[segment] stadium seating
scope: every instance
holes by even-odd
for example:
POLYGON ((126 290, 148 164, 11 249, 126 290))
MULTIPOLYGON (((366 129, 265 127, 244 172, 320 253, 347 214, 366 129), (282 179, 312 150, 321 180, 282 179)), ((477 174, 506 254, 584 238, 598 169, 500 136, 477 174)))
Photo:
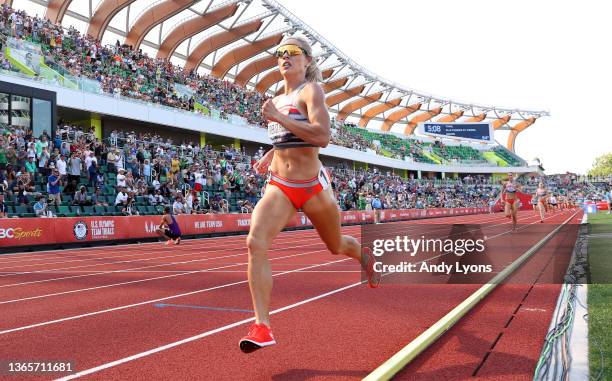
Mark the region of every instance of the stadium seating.
MULTIPOLYGON (((100 215, 117 216, 134 214, 149 215, 160 214, 164 205, 172 205, 178 196, 182 197, 190 193, 200 201, 201 208, 193 207, 193 212, 249 212, 258 200, 266 178, 254 173, 251 164, 261 153, 257 153, 255 158, 246 156, 232 147, 226 147, 224 151, 215 151, 208 147, 191 146, 188 142, 176 147, 155 135, 113 132, 113 139, 118 145, 109 145, 105 150, 99 150, 95 160, 103 164, 98 167, 99 179, 104 182, 99 184, 95 202, 92 196, 96 189, 91 186, 84 167, 73 177, 75 185, 70 187, 66 178, 60 187, 61 202, 58 206, 49 204, 47 208, 53 215, 63 217, 100 215), (128 177, 142 172, 144 164, 137 160, 137 151, 157 162, 157 176, 140 177, 143 181, 140 186, 136 175, 127 188, 131 201, 131 208, 127 211, 125 205, 115 206, 118 177, 103 160, 111 152, 119 152, 121 168, 128 168, 128 177), (161 204, 151 204, 148 195, 155 192, 155 187, 166 190, 161 204), (75 204, 75 193, 83 185, 89 201, 80 205, 75 204), (195 173, 204 168, 203 177, 206 181, 198 192, 194 192, 195 184, 195 173), (178 157, 182 159, 173 167, 172 161, 178 157), (152 182, 156 178, 160 179, 157 185, 152 182)), ((381 196, 385 207, 434 207, 483 206, 497 191, 497 187, 489 184, 490 179, 483 177, 478 179, 479 192, 472 192, 459 181, 449 180, 412 180, 393 175, 381 176, 377 169, 353 172, 340 167, 332 169, 333 188, 344 209, 366 207, 356 201, 368 194, 381 196), (410 197, 411 192, 422 196, 417 200, 410 197)), ((1 171, 7 191, 5 197, 9 217, 35 217, 34 205, 40 195, 48 197, 47 190, 48 176, 38 172, 32 176, 33 190, 24 192, 20 171, 21 165, 15 157, 11 158, 6 171, 1 171)), ((90 134, 79 131, 80 127, 64 124, 57 127, 64 139, 59 146, 69 146, 84 159, 87 151, 102 143, 90 134)), ((383 135, 363 130, 353 132, 362 134, 367 139, 385 140, 392 144, 404 144, 405 150, 417 146, 414 141, 407 142, 392 135, 383 135)), ((5 150, 18 148, 25 132, 10 128, 2 146, 5 150)), ((47 164, 47 169, 52 164, 57 164, 58 157, 54 153, 47 164)))
MULTIPOLYGON (((248 123, 265 127, 266 123, 261 113, 261 106, 267 97, 253 90, 207 75, 200 75, 194 71, 188 71, 165 60, 154 59, 125 45, 102 46, 101 42, 88 36, 83 36, 73 27, 66 30, 60 25, 15 10, 3 4, 0 19, 3 28, 0 32, 6 36, 7 47, 0 56, 0 67, 57 82, 69 87, 79 86, 92 90, 188 110, 214 114, 227 119, 231 114, 246 118, 248 123), (19 60, 20 54, 12 56, 11 52, 26 49, 36 51, 45 57, 38 72, 19 60), (28 18, 33 28, 27 30, 17 28, 28 18), (14 25, 13 19, 20 20, 14 25)), ((370 149, 384 156, 402 159, 407 156, 418 162, 437 164, 452 161, 488 161, 479 151, 466 146, 440 148, 435 147, 427 152, 423 152, 424 143, 411 139, 405 139, 389 134, 382 134, 348 126, 340 127, 340 133, 332 138, 332 143, 359 150, 370 149)), ((523 162, 507 151, 499 154, 510 165, 523 162)))
MULTIPOLYGON (((82 35, 73 27, 66 30, 61 26, 2 5, 0 15, 0 33, 5 36, 0 57, 1 68, 66 86, 131 98, 186 110, 218 113, 221 118, 232 114, 244 117, 251 124, 265 126, 260 107, 266 98, 255 91, 213 77, 182 69, 166 60, 154 59, 125 45, 102 46, 100 41, 82 35), (26 60, 24 51, 42 56, 39 68, 26 60), (26 19, 31 28, 23 28, 26 19)), ((63 179, 60 188, 62 204, 48 206, 48 210, 58 216, 122 215, 129 214, 160 214, 162 205, 149 203, 149 195, 156 189, 163 190, 163 205, 171 205, 180 196, 191 194, 202 205, 195 212, 233 212, 250 211, 259 198, 265 179, 252 171, 250 159, 231 148, 219 152, 185 142, 179 147, 153 134, 130 135, 126 132, 113 132, 108 142, 102 142, 80 127, 62 123, 57 129, 61 139, 70 148, 66 155, 77 151, 83 163, 87 155, 82 153, 107 143, 106 149, 96 151, 97 170, 102 180, 96 202, 74 203, 75 191, 83 185, 90 200, 95 191, 84 168, 74 177, 76 189, 63 179), (117 175, 105 161, 111 147, 120 155, 119 163, 135 175, 129 186, 130 208, 114 205, 117 194, 117 175), (142 158, 136 158, 136 151, 156 161, 155 175, 143 176, 144 167, 142 158), (200 192, 195 193, 194 164, 201 164, 206 180, 200 192), (171 165, 179 157, 180 163, 171 165)), ((357 208, 357 200, 367 194, 379 195, 387 207, 483 206, 496 191, 487 178, 478 179, 480 195, 462 188, 461 182, 445 182, 450 188, 440 188, 437 180, 416 181, 397 177, 381 178, 376 170, 354 173, 334 170, 334 189, 337 196, 343 196, 343 208, 357 208), (409 191, 419 195, 416 200, 409 195, 409 191), (355 204, 345 198, 350 193, 355 204)), ((346 124, 335 127, 331 143, 363 151, 371 150, 380 155, 403 160, 406 156, 417 162, 436 164, 460 162, 484 162, 489 159, 480 151, 464 145, 455 146, 427 143, 419 140, 365 129, 346 124)), ((10 126, 5 128, 2 144, 5 154, 13 149, 15 153, 7 162, 11 169, 2 173, 7 190, 5 200, 9 217, 32 217, 36 215, 33 207, 39 195, 47 196, 48 174, 60 155, 52 149, 64 149, 49 140, 49 159, 27 181, 27 187, 22 181, 23 154, 28 148, 25 141, 28 132, 10 126)), ((520 159, 505 149, 496 149, 491 152, 508 164, 521 163, 520 159)), ((35 163, 39 163, 41 141, 36 141, 35 163)))
POLYGON ((503 159, 506 162, 511 166, 519 166, 524 165, 524 161, 514 154, 508 150, 502 147, 497 146, 493 150, 496 155, 503 159))

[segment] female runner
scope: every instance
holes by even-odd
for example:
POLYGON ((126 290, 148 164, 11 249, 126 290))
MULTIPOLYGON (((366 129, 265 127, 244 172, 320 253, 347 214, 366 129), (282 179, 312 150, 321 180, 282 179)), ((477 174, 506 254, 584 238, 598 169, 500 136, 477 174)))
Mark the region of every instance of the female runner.
POLYGON ((548 201, 549 201, 550 209, 554 214, 557 210, 557 206, 558 204, 557 196, 556 198, 555 194, 551 194, 551 195, 548 201))
POLYGON ((330 138, 330 122, 323 91, 318 82, 321 76, 308 42, 302 38, 288 37, 283 40, 276 51, 279 70, 284 80, 285 93, 265 102, 262 107, 263 116, 269 121, 267 133, 275 146, 254 164, 254 169, 261 174, 270 171, 267 187, 262 199, 258 202, 253 212, 249 234, 246 241, 249 254, 248 277, 255 314, 255 322, 251 327, 248 334, 240 340, 240 348, 245 354, 276 343, 270 329, 269 308, 273 280, 267 251, 273 240, 300 208, 305 213, 332 254, 341 254, 351 257, 360 262, 368 277, 370 287, 377 287, 381 276, 373 270, 375 261, 371 253, 362 255, 359 242, 353 237, 341 234, 338 207, 331 191, 329 175, 318 158, 319 148, 328 146, 330 138))
POLYGON ((543 223, 544 217, 546 210, 547 196, 548 192, 543 182, 540 182, 536 191, 537 206, 539 213, 541 221, 541 223, 543 223))
POLYGON ((515 230, 517 223, 517 214, 518 206, 516 194, 519 186, 514 180, 513 173, 508 173, 508 179, 503 186, 502 193, 502 198, 505 199, 505 214, 507 218, 512 218, 513 225, 512 229, 515 230))
POLYGON ((537 192, 534 192, 530 201, 530 203, 532 206, 535 215, 536 214, 537 216, 538 212, 538 199, 537 192))

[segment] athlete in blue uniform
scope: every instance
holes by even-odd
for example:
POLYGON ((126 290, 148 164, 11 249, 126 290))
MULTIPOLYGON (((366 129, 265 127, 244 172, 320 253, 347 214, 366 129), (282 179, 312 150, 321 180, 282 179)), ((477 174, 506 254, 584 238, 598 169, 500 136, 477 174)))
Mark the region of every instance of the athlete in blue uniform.
POLYGON ((168 238, 166 245, 175 244, 177 245, 180 244, 181 238, 181 233, 179 225, 171 211, 171 207, 164 207, 164 213, 160 225, 156 231, 159 235, 168 238))

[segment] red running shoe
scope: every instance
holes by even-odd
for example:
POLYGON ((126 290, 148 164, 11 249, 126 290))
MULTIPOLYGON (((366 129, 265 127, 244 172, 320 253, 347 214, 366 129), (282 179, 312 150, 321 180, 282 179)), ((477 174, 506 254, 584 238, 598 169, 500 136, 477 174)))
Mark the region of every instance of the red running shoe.
POLYGON ((374 266, 377 261, 375 257, 367 246, 362 249, 362 261, 366 260, 368 261, 363 263, 363 267, 367 277, 369 288, 378 288, 381 280, 382 274, 374 270, 374 266))
POLYGON ((250 328, 248 335, 241 339, 239 345, 241 350, 245 353, 250 353, 258 349, 276 344, 276 342, 272 334, 270 329, 265 324, 261 324, 253 323, 250 328))

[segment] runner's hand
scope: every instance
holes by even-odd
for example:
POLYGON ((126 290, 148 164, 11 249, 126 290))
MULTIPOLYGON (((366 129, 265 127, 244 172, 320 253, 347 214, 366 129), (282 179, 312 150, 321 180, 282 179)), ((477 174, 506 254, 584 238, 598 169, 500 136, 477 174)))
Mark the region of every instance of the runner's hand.
POLYGON ((271 158, 266 155, 264 155, 261 159, 254 163, 253 166, 254 170, 259 174, 265 174, 268 170, 269 166, 271 162, 271 158))
POLYGON ((273 99, 267 99, 262 106, 262 113, 265 119, 269 121, 278 122, 278 118, 281 114, 279 110, 276 107, 272 100, 273 99))

